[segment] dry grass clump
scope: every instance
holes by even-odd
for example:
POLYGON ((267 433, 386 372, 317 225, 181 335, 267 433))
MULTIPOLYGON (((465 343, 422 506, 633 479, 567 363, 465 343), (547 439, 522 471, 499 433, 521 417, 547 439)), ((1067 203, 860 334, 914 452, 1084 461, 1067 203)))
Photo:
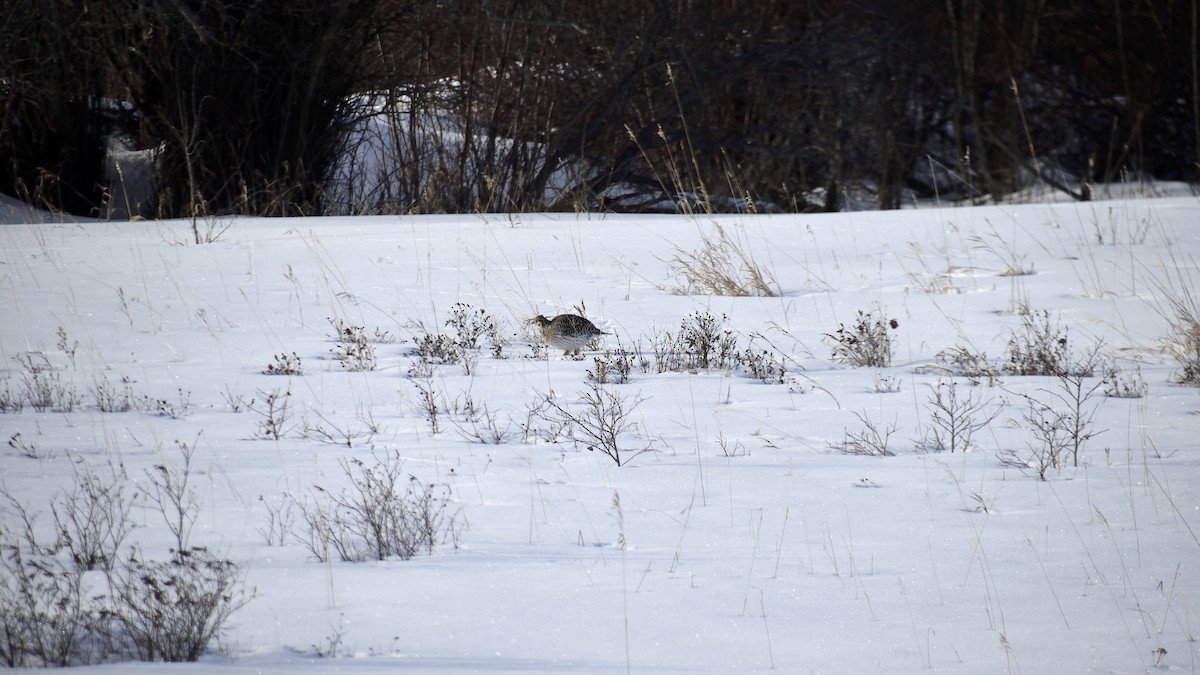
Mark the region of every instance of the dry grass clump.
POLYGON ((690 253, 677 249, 670 263, 671 272, 682 282, 674 291, 679 294, 691 294, 745 297, 753 296, 778 297, 781 293, 772 273, 757 262, 744 243, 731 237, 721 225, 715 224, 712 232, 704 237, 699 249, 690 253))
POLYGON ((1170 295, 1166 298, 1171 314, 1168 318, 1171 334, 1168 339, 1168 351, 1181 366, 1177 381, 1182 384, 1200 386, 1200 306, 1189 289, 1185 288, 1181 291, 1170 295))

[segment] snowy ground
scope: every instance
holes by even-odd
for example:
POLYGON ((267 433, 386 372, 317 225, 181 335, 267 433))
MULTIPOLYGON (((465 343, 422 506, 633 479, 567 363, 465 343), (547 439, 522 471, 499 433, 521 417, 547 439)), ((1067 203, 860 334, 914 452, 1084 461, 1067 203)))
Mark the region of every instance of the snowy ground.
MULTIPOLYGON (((180 464, 179 442, 195 448, 191 466, 201 508, 191 541, 237 560, 254 595, 200 664, 172 667, 182 672, 594 672, 1119 673, 1200 671, 1200 390, 1172 384, 1179 368, 1165 351, 1167 298, 1200 279, 1200 199, 1185 197, 801 216, 698 217, 566 215, 237 219, 198 223, 216 242, 192 244, 192 223, 179 221, 11 224, 0 226, 0 377, 15 391, 23 375, 21 357, 43 359, 80 400, 73 410, 0 412, 0 468, 6 490, 37 512, 72 478, 72 461, 99 470, 117 464, 144 491, 147 468, 180 464), (1001 363, 1023 307, 1050 312, 1080 355, 1099 341, 1131 380, 1139 370, 1148 392, 1141 398, 1090 397, 1083 408, 1097 411, 1079 460, 1045 474, 997 458, 1031 458, 1036 444, 1024 395, 1051 401, 1056 378, 1003 375, 995 386, 955 381, 997 416, 965 453, 929 449, 932 386, 950 381, 937 354, 959 346, 1001 363), (622 399, 638 428, 620 440, 625 449, 652 448, 619 466, 602 453, 524 433, 531 405, 550 396, 578 410, 597 351, 576 360, 534 349, 524 320, 581 306, 609 335, 604 346, 649 350, 656 337, 700 311, 722 318, 741 346, 763 347, 789 367, 784 384, 765 384, 739 371, 632 373, 629 383, 604 385, 622 399), (267 545, 271 511, 348 482, 338 460, 400 452, 406 474, 449 489, 458 536, 426 556, 380 562, 317 562, 306 548, 299 513, 282 545, 267 545), (671 259, 697 250, 718 224, 774 278, 782 298, 677 294, 671 259), (437 366, 431 379, 412 378, 414 337, 442 329, 459 301, 491 314, 511 342, 497 359, 484 347, 472 374, 455 364, 437 366), (898 320, 891 368, 854 368, 833 360, 826 335, 854 322, 859 309, 898 320), (374 343, 378 368, 349 373, 338 363, 332 318, 391 337, 374 343), (262 439, 264 415, 234 404, 290 391, 290 415, 279 440, 262 439), (868 425, 893 430, 886 457, 849 455, 836 448, 868 425), (152 405, 128 412, 100 412, 93 397, 99 383, 122 384, 152 405), (461 431, 468 398, 504 431, 501 444, 472 443, 461 431), (303 375, 264 375, 279 354, 296 354, 303 375), (315 440, 315 427, 356 433, 349 447, 315 440), (437 396, 440 429, 434 434, 417 385, 437 396)), ((127 545, 164 559, 172 542, 160 514, 139 501, 127 545)))

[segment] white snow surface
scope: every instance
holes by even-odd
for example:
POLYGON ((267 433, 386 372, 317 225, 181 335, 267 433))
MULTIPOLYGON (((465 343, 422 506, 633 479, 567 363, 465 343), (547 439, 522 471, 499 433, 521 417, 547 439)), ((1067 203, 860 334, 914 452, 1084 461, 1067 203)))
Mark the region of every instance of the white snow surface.
MULTIPOLYGON (((202 507, 191 541, 239 562, 251 599, 198 664, 172 665, 170 671, 193 673, 305 672, 1060 673, 1198 672, 1200 657, 1200 390, 1175 384, 1180 368, 1165 349, 1171 293, 1197 293, 1200 199, 1187 197, 792 216, 489 215, 428 217, 235 218, 197 223, 221 234, 214 243, 195 245, 189 221, 59 222, 11 207, 0 230, 0 376, 16 387, 20 354, 39 352, 82 399, 74 411, 0 413, 0 442, 18 436, 35 457, 0 443, 0 474, 8 492, 44 516, 50 496, 71 483, 71 464, 123 466, 135 488, 153 466, 179 464, 178 440, 195 446, 192 467, 202 507), (1001 360, 1022 304, 1061 320, 1077 353, 1100 341, 1128 374, 1138 366, 1149 391, 1143 398, 1090 398, 1097 413, 1079 461, 1038 477, 997 457, 1032 453, 1022 394, 1041 396, 1057 387, 1054 378, 1003 376, 999 386, 959 384, 999 413, 966 453, 921 449, 931 423, 930 386, 948 380, 936 355, 959 345, 1001 360), (605 385, 633 408, 637 429, 621 443, 651 449, 619 467, 602 453, 522 435, 530 405, 549 394, 578 403, 597 351, 577 361, 554 351, 536 358, 526 320, 582 306, 607 335, 606 347, 649 350, 656 336, 700 310, 722 318, 743 347, 752 343, 788 359, 789 383, 767 385, 740 372, 634 373, 629 383, 605 385), (302 518, 282 545, 267 545, 268 505, 347 483, 338 461, 396 450, 419 481, 448 486, 460 537, 412 560, 318 563, 301 542, 302 518), (455 302, 486 309, 512 341, 499 360, 483 349, 474 375, 455 365, 438 366, 431 382, 443 405, 440 433, 432 433, 410 376, 414 336, 443 327, 455 302), (782 297, 681 295, 670 261, 697 249, 718 223, 771 274, 782 297), (855 368, 833 361, 825 335, 853 322, 859 309, 898 320, 892 368, 855 368), (395 337, 375 344, 378 369, 347 373, 334 358, 332 318, 395 337), (149 410, 103 414, 88 393, 102 377, 187 412, 177 419, 149 410), (291 425, 280 441, 256 438, 261 416, 229 404, 290 390, 291 425), (502 444, 474 444, 457 431, 451 409, 469 397, 510 431, 502 444), (851 456, 833 447, 864 427, 863 419, 893 431, 889 457, 851 456), (361 429, 370 418, 380 429, 345 446, 305 438, 304 423, 361 429), (301 357, 304 374, 290 377, 263 373, 281 352, 301 357), (59 349, 59 328, 76 350, 59 349)), ((139 504, 129 540, 149 558, 166 558, 172 540, 158 512, 139 504)), ((163 672, 162 663, 82 667, 87 672, 163 672)))

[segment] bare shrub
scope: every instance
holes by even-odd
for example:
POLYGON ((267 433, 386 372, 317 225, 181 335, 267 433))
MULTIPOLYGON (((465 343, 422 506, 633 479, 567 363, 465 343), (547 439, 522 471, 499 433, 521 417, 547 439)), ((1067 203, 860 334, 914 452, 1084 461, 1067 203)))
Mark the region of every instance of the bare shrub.
POLYGON ((1132 371, 1121 368, 1113 363, 1108 363, 1104 369, 1102 382, 1105 396, 1113 398, 1123 398, 1132 399, 1144 397, 1149 389, 1142 375, 1140 366, 1135 366, 1132 371))
POLYGON ((0 381, 0 412, 19 412, 24 408, 25 399, 11 388, 9 378, 6 377, 0 381))
POLYGON ((1000 412, 994 411, 989 414, 985 412, 991 401, 977 397, 973 391, 964 396, 959 393, 957 385, 954 381, 939 381, 936 386, 930 385, 930 395, 927 406, 931 413, 932 424, 926 444, 936 450, 953 452, 969 450, 974 434, 990 425, 1000 412))
POLYGON ((144 471, 151 487, 144 492, 146 498, 162 516, 174 539, 175 551, 187 551, 190 547, 190 534, 200 511, 199 494, 191 484, 192 460, 195 450, 195 443, 190 444, 176 439, 176 444, 180 452, 181 463, 170 466, 159 464, 144 471))
POLYGON ((352 372, 371 371, 376 369, 377 365, 375 351, 365 327, 349 324, 339 319, 330 319, 336 333, 337 345, 332 351, 335 360, 345 369, 352 372))
POLYGON ((190 662, 198 660, 212 640, 221 633, 232 614, 253 598, 245 593, 238 565, 201 548, 174 551, 170 561, 146 561, 135 551, 110 577, 110 594, 108 604, 100 613, 110 640, 126 648, 141 661, 190 662))
POLYGON ((268 501, 264 496, 260 495, 259 500, 267 511, 267 525, 258 528, 258 532, 262 535, 267 546, 282 546, 292 531, 295 520, 295 500, 289 495, 285 494, 278 500, 268 501))
POLYGON ((37 515, 30 512, 0 484, 0 494, 8 503, 15 523, 20 523, 22 541, 28 550, 37 555, 56 556, 64 552, 78 571, 109 570, 117 559, 120 546, 133 527, 129 520, 134 498, 124 489, 128 481, 123 469, 108 465, 108 476, 102 476, 79 461, 72 461, 73 480, 71 487, 58 490, 49 500, 53 537, 47 542, 37 536, 37 515))
POLYGON ((1031 395, 1021 395, 1026 403, 1026 410, 1022 416, 1023 421, 1032 436, 1029 459, 1023 460, 1010 451, 1001 455, 1001 462, 1033 469, 1042 481, 1050 469, 1061 469, 1070 460, 1073 466, 1078 466, 1082 448, 1087 441, 1103 432, 1094 428, 1093 423, 1098 408, 1088 405, 1093 396, 1104 384, 1103 380, 1088 382, 1089 376, 1081 374, 1062 374, 1056 378, 1057 389, 1040 389, 1049 399, 1049 403, 1031 395))
POLYGON ((866 414, 854 413, 862 426, 862 430, 856 431, 846 430, 844 440, 829 444, 831 448, 852 455, 875 456, 892 456, 896 454, 887 447, 890 439, 897 429, 895 424, 882 425, 869 419, 866 414))
POLYGON ((901 390, 902 384, 902 380, 895 376, 876 371, 873 380, 873 391, 877 393, 897 393, 901 390))
POLYGON ((255 438, 267 440, 280 440, 291 431, 290 390, 276 389, 268 392, 260 389, 257 393, 257 398, 247 403, 246 407, 260 417, 254 433, 255 438))
POLYGON ((1104 380, 1088 381, 1091 376, 1081 373, 1061 374, 1057 379, 1058 388, 1052 392, 1054 396, 1064 409, 1062 420, 1065 425, 1068 438, 1067 449, 1071 452, 1072 466, 1078 466, 1081 449, 1086 442, 1104 431, 1094 429, 1093 421, 1099 408, 1089 406, 1089 402, 1094 394, 1104 386, 1104 380))
POLYGON ((747 347, 739 353, 739 364, 746 369, 750 376, 766 384, 782 384, 786 382, 786 367, 783 359, 778 357, 775 352, 765 349, 759 349, 752 346, 747 347))
POLYGON ((317 411, 315 415, 318 421, 312 421, 306 416, 301 419, 300 434, 306 439, 326 444, 353 447, 355 442, 365 439, 368 444, 374 436, 379 433, 381 427, 374 419, 372 413, 360 414, 357 419, 358 425, 351 421, 345 422, 335 422, 317 411))
POLYGON ((627 350, 619 345, 614 351, 606 349, 603 353, 594 357, 594 368, 587 371, 588 380, 601 384, 613 383, 618 384, 628 383, 634 368, 639 362, 640 358, 636 351, 627 350))
POLYGON ((1011 450, 1000 455, 1001 463, 1032 469, 1041 480, 1045 480, 1047 472, 1052 468, 1056 469, 1061 468, 1065 452, 1070 442, 1064 414, 1035 398, 1026 396, 1025 399, 1027 407, 1021 418, 1032 436, 1029 446, 1030 454, 1028 459, 1022 460, 1011 450))
POLYGON ((82 571, 101 569, 110 571, 117 560, 119 548, 133 527, 129 519, 134 500, 124 491, 128 480, 123 469, 109 465, 109 476, 103 477, 79 464, 73 464, 74 478, 72 487, 57 494, 50 507, 57 537, 56 548, 66 551, 77 568, 82 571))
POLYGON ((723 316, 719 319, 709 313, 697 311, 682 321, 677 339, 687 357, 689 367, 704 370, 712 368, 729 368, 736 364, 737 358, 737 345, 732 330, 724 327, 729 317, 723 316))
POLYGON ((1052 322, 1048 310, 1037 311, 1031 310, 1021 313, 1021 330, 1013 332, 1009 339, 1007 347, 1007 361, 1002 366, 1003 372, 1012 375, 1028 376, 1033 375, 1049 375, 1054 376, 1072 371, 1068 331, 1056 321, 1052 322))
POLYGON ((418 395, 418 400, 415 406, 430 427, 430 433, 435 435, 440 433, 440 418, 439 397, 433 386, 432 378, 414 378, 413 383, 418 395))
POLYGON ((319 486, 314 487, 313 502, 300 502, 301 515, 307 526, 306 546, 317 559, 325 562, 334 556, 347 563, 394 558, 406 560, 420 553, 432 553, 437 544, 455 533, 452 519, 446 517, 450 489, 421 482, 404 471, 404 464, 397 451, 392 451, 381 456, 372 453, 373 463, 369 464, 357 458, 342 459, 338 462, 350 486, 336 492, 319 486))
POLYGON ((15 432, 8 441, 8 446, 18 451, 21 455, 31 459, 41 459, 49 455, 39 450, 37 444, 31 441, 24 440, 20 432, 15 432))
POLYGON ((18 377, 19 391, 34 409, 39 412, 54 410, 65 412, 73 412, 80 403, 79 397, 74 388, 68 383, 64 383, 61 376, 41 352, 26 352, 13 357, 21 367, 18 377))
POLYGON ((728 318, 724 316, 718 318, 706 311, 697 310, 681 321, 678 333, 663 330, 652 344, 657 372, 683 372, 737 367, 739 359, 737 340, 732 331, 726 327, 728 318))
POLYGON ((887 319, 878 311, 865 312, 859 309, 855 322, 848 328, 842 323, 833 334, 825 334, 823 338, 832 351, 832 357, 834 361, 857 367, 887 368, 891 366, 894 351, 893 336, 887 331, 897 329, 900 323, 895 319, 887 319))
POLYGON ((191 414, 190 392, 180 388, 177 392, 177 400, 159 399, 152 399, 148 397, 144 399, 134 399, 142 402, 146 406, 146 410, 171 419, 181 419, 191 414))
POLYGON ((563 436, 590 451, 599 451, 621 466, 637 455, 652 450, 649 445, 630 449, 622 439, 638 430, 638 425, 632 418, 641 399, 622 395, 595 382, 591 382, 588 389, 580 393, 580 404, 572 406, 564 403, 547 394, 540 398, 541 404, 533 413, 549 424, 555 431, 553 437, 563 436))
POLYGON ((486 404, 480 407, 476 407, 472 404, 469 409, 463 411, 460 415, 451 417, 451 421, 455 426, 460 436, 469 442, 496 445, 503 444, 511 437, 512 422, 511 418, 501 423, 500 415, 494 411, 490 410, 486 404))
POLYGON ((461 359, 461 353, 457 342, 451 337, 442 333, 433 334, 426 332, 415 340, 416 346, 414 353, 416 359, 407 374, 411 377, 422 377, 427 378, 433 375, 435 365, 458 363, 461 359))
MULTIPOLYGON (((35 517, 3 489, 20 529, 0 530, 0 607, 0 660, 10 666, 69 666, 129 658, 151 661, 195 661, 222 628, 231 614, 248 601, 240 586, 237 566, 202 549, 186 548, 173 550, 170 562, 145 562, 136 551, 122 561, 116 552, 132 527, 129 517, 133 499, 124 493, 125 473, 113 469, 108 479, 86 469, 77 469, 73 488, 56 494, 51 503, 55 534, 52 544, 37 540, 35 517), (85 572, 102 568, 109 589, 105 595, 85 581, 85 572)), ((146 472, 151 484, 146 502, 163 516, 178 543, 186 543, 198 510, 196 495, 188 485, 190 450, 182 443, 185 460, 182 468, 169 469, 162 465, 146 472)))
POLYGON ((948 373, 969 378, 974 385, 984 381, 990 386, 997 384, 1001 375, 1030 376, 1092 375, 1100 360, 1097 356, 1101 345, 1094 346, 1087 354, 1077 356, 1072 350, 1068 330, 1059 321, 1051 319, 1050 312, 1025 309, 1020 314, 1021 327, 1011 332, 1007 343, 1004 362, 997 365, 991 362, 985 353, 974 351, 961 345, 939 352, 938 359, 948 373))
POLYGON ((110 381, 106 375, 93 380, 93 385, 90 390, 97 408, 102 412, 110 412, 114 413, 127 412, 136 408, 146 409, 149 405, 144 397, 139 400, 133 393, 130 380, 125 377, 121 378, 119 387, 110 381))
POLYGON ((998 385, 1001 373, 999 369, 989 361, 986 353, 974 351, 967 347, 960 345, 942 351, 937 354, 937 358, 946 372, 952 375, 966 377, 971 384, 976 385, 986 383, 988 387, 998 385))
POLYGON ((274 356, 274 360, 266 366, 262 373, 272 375, 298 376, 303 374, 302 359, 294 352, 289 353, 281 353, 274 356))
POLYGON ((63 667, 91 663, 94 657, 91 649, 90 630, 95 624, 95 612, 84 589, 82 569, 53 559, 26 554, 20 542, 6 538, 0 546, 0 604, 4 609, 0 613, 0 662, 9 667, 63 667))
POLYGON ((497 322, 484 308, 474 308, 467 303, 457 302, 452 307, 445 325, 455 331, 456 337, 455 341, 460 349, 467 350, 478 349, 481 337, 487 339, 494 357, 501 358, 505 341, 500 334, 497 322))
POLYGON ((494 358, 504 358, 504 348, 509 343, 501 334, 496 320, 483 308, 474 308, 467 303, 459 302, 453 305, 445 325, 453 332, 449 333, 432 332, 417 324, 419 334, 415 339, 415 361, 409 372, 409 377, 430 377, 436 365, 459 364, 467 375, 473 374, 480 357, 481 340, 486 340, 494 358))

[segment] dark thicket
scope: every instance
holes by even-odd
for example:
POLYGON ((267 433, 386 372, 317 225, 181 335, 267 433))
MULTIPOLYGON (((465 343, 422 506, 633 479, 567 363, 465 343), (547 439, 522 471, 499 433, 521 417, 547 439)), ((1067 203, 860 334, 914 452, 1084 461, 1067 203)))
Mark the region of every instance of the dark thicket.
POLYGON ((363 56, 376 44, 370 18, 377 3, 373 0, 119 0, 110 4, 114 25, 122 29, 113 49, 114 75, 139 117, 138 138, 144 147, 161 147, 158 206, 163 213, 184 216, 235 211, 273 215, 291 215, 321 211, 321 186, 335 158, 347 99, 364 83, 359 72, 363 56))
POLYGON ((87 215, 100 201, 107 120, 101 97, 104 84, 103 71, 87 52, 98 49, 92 40, 99 30, 95 17, 82 10, 84 2, 38 2, 31 0, 0 3, 0 190, 36 205, 87 215))
POLYGON ((415 212, 599 208, 638 209, 670 203, 705 208, 841 209, 848 199, 894 209, 911 196, 973 199, 1000 196, 1031 184, 1046 184, 1086 200, 1089 183, 1146 178, 1200 180, 1200 72, 1198 0, 1004 0, 612 0, 596 3, 549 0, 129 0, 10 0, 0 14, 0 190, 41 205, 83 214, 99 212, 108 189, 103 152, 114 132, 155 153, 156 216, 192 216, 225 213, 415 212))

